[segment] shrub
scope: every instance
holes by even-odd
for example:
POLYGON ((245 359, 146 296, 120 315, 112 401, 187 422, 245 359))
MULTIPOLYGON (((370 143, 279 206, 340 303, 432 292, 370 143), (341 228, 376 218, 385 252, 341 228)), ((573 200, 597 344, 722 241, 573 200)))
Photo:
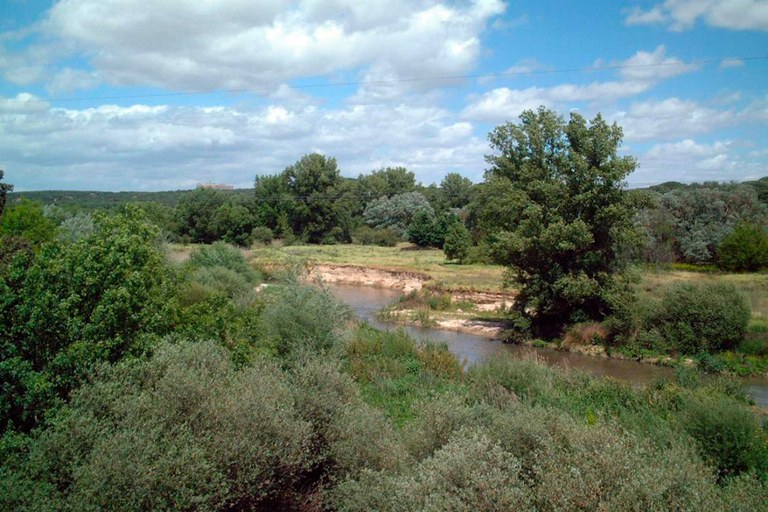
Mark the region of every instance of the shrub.
POLYGON ((386 247, 394 247, 401 240, 397 233, 392 228, 372 228, 366 225, 363 225, 353 231, 352 238, 355 243, 362 245, 374 245, 386 247))
POLYGON ((266 245, 270 245, 274 238, 274 233, 269 227, 263 226, 258 226, 253 228, 251 232, 250 238, 253 243, 260 243, 266 245))
POLYGON ((665 291, 657 310, 646 319, 646 328, 653 325, 673 349, 685 354, 694 354, 704 351, 716 351, 732 349, 744 340, 750 316, 750 310, 746 300, 731 284, 694 284, 684 283, 671 286, 665 291))
POLYGON ((222 267, 235 272, 243 276, 250 282, 255 281, 255 274, 248 264, 242 252, 235 247, 223 242, 215 242, 212 244, 199 247, 196 251, 192 253, 189 260, 189 264, 192 268, 215 267, 222 267))
POLYGON ((739 224, 732 233, 725 237, 718 247, 718 266, 723 269, 731 271, 756 271, 768 266, 768 234, 763 226, 756 224, 739 224))
POLYGON ((285 285, 269 287, 265 293, 266 304, 261 319, 262 335, 275 345, 278 355, 285 358, 292 358, 304 352, 315 353, 329 350, 338 339, 350 316, 350 311, 345 305, 337 301, 329 290, 290 283, 285 285))
POLYGON ((685 430, 694 438, 702 455, 715 466, 721 478, 737 475, 756 469, 768 472, 768 440, 762 432, 754 415, 747 409, 731 399, 720 396, 707 397, 702 395, 688 401, 682 415, 682 423, 685 430))
POLYGON ((252 284, 248 282, 247 278, 241 274, 222 266, 214 266, 210 267, 203 267, 194 271, 191 277, 192 285, 199 285, 206 293, 221 293, 230 298, 241 295, 252 289, 252 284))

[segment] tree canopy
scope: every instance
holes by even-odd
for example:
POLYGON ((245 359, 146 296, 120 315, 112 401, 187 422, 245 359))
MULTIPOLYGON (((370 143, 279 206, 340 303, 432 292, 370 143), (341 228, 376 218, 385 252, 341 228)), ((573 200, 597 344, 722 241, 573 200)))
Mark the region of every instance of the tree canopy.
POLYGON ((4 171, 0 168, 0 215, 2 217, 5 205, 7 193, 13 190, 13 185, 1 182, 4 176, 4 171))
POLYGON ((495 153, 486 157, 491 166, 487 173, 487 182, 506 181, 509 205, 499 212, 493 235, 495 258, 507 266, 521 288, 515 304, 520 327, 532 326, 539 335, 555 335, 567 323, 592 319, 599 320, 611 313, 613 300, 621 287, 618 277, 623 267, 619 254, 620 246, 632 239, 633 205, 624 190, 624 179, 636 168, 633 157, 617 155, 622 139, 622 129, 616 125, 610 125, 599 115, 589 122, 578 114, 572 114, 568 123, 556 113, 543 107, 536 111, 524 111, 518 123, 506 123, 493 130, 488 137, 495 153))

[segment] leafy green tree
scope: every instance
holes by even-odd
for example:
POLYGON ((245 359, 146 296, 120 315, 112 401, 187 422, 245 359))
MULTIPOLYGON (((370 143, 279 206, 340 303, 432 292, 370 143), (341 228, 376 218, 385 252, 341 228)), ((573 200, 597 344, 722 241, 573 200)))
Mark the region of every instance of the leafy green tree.
POLYGON ((443 249, 446 255, 449 260, 458 260, 459 263, 463 263, 467 257, 472 244, 471 234, 461 222, 456 222, 451 225, 445 236, 445 241, 443 245, 443 249))
MULTIPOLYGON (((96 231, 68 245, 47 244, 37 253, 18 253, 0 274, 0 360, 19 358, 14 371, 33 371, 54 384, 59 393, 66 394, 97 361, 116 361, 128 354, 142 353, 145 349, 143 335, 167 333, 173 321, 174 284, 163 254, 157 244, 157 229, 146 222, 139 210, 134 208, 114 217, 101 216, 96 218, 96 231)), ((32 377, 21 380, 28 383, 32 377)))
POLYGON ((8 208, 0 221, 0 234, 19 236, 38 244, 52 240, 56 234, 56 224, 44 215, 42 205, 24 198, 20 203, 13 205, 8 208))
POLYGON ((396 195, 414 191, 416 187, 415 177, 414 173, 402 167, 387 167, 370 173, 369 175, 360 175, 358 179, 360 198, 366 203, 382 197, 391 197, 396 195))
POLYGON ((608 125, 599 114, 589 123, 580 115, 573 113, 567 123, 556 113, 542 107, 537 111, 524 111, 519 124, 509 123, 499 126, 490 133, 489 140, 495 153, 486 157, 489 164, 488 179, 509 179, 510 201, 515 207, 505 209, 509 213, 495 237, 495 254, 498 261, 506 265, 520 288, 515 304, 519 328, 532 327, 539 335, 557 335, 565 324, 591 319, 599 320, 610 314, 616 295, 623 293, 621 275, 624 265, 617 252, 620 245, 631 239, 633 234, 633 206, 624 190, 624 179, 636 168, 633 157, 617 155, 622 139, 622 129, 616 125, 608 125))
POLYGON ((193 242, 212 243, 220 238, 219 228, 214 221, 214 214, 227 203, 227 198, 221 190, 198 188, 184 195, 179 201, 175 209, 175 215, 178 225, 178 231, 181 236, 188 236, 193 242))
POLYGON ((335 158, 313 153, 304 156, 297 162, 284 170, 283 175, 287 188, 292 194, 296 202, 291 213, 291 220, 293 231, 304 238, 309 242, 316 243, 323 241, 338 224, 337 212, 334 208, 334 200, 337 193, 336 187, 342 183, 335 158))
POLYGON ((294 208, 296 200, 289 189, 283 174, 255 176, 255 191, 254 195, 256 207, 256 223, 267 227, 280 236, 293 235, 292 231, 288 233, 290 229, 288 221, 294 208))
POLYGON ((7 193, 13 190, 13 185, 7 183, 3 183, 2 180, 4 176, 4 171, 0 168, 0 217, 2 217, 6 201, 7 193))
POLYGON ((407 231, 409 241, 422 247, 426 247, 443 248, 448 231, 453 225, 462 223, 457 216, 449 211, 436 216, 432 213, 426 210, 422 210, 415 215, 407 231))
POLYGON ((725 270, 736 271, 756 271, 768 266, 768 235, 763 225, 744 223, 737 226, 731 234, 725 237, 718 247, 718 265, 725 270))
POLYGON ((440 184, 440 189, 444 198, 445 202, 449 208, 463 208, 470 202, 473 185, 471 180, 456 172, 451 172, 446 175, 440 184))
POLYGON ((409 192, 395 195, 390 198, 382 197, 371 202, 363 213, 363 217, 366 223, 376 228, 391 228, 402 237, 406 235, 408 227, 418 213, 424 211, 434 216, 434 211, 428 201, 420 192, 409 192))

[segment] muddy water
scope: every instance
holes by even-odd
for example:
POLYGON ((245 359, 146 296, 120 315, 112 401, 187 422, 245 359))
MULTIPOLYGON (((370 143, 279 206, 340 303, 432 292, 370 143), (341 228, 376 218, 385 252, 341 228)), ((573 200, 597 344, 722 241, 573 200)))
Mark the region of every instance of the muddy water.
MULTIPOLYGON (((448 349, 468 366, 494 356, 506 353, 511 353, 518 357, 534 355, 552 366, 578 369, 600 377, 610 377, 627 381, 636 386, 643 386, 659 378, 671 378, 674 372, 671 368, 623 360, 594 357, 551 350, 505 344, 482 336, 413 326, 403 326, 402 328, 417 339, 427 339, 447 345, 448 349)), ((327 286, 338 299, 349 305, 360 318, 381 329, 391 329, 399 327, 376 320, 376 313, 384 307, 396 300, 402 295, 400 291, 388 289, 351 285, 336 284, 327 286)), ((750 378, 743 380, 746 390, 758 406, 768 409, 768 378, 750 378)))

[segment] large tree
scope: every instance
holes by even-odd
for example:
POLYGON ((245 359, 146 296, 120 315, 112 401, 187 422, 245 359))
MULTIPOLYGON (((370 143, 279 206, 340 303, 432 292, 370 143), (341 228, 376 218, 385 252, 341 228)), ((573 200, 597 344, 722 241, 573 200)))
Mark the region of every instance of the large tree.
POLYGON ((623 267, 620 248, 633 239, 632 218, 634 207, 624 188, 624 179, 636 168, 634 158, 617 154, 622 141, 622 129, 616 125, 610 125, 599 115, 589 122, 577 114, 572 114, 568 123, 556 113, 543 107, 535 111, 524 111, 518 123, 507 123, 496 128, 489 135, 490 145, 496 152, 486 158, 491 166, 486 175, 487 183, 505 183, 509 204, 503 209, 491 234, 496 259, 507 266, 520 289, 515 304, 517 325, 521 330, 532 327, 536 334, 546 336, 559 334, 563 326, 572 322, 603 319, 613 311, 619 297, 627 292, 620 277, 623 267))

